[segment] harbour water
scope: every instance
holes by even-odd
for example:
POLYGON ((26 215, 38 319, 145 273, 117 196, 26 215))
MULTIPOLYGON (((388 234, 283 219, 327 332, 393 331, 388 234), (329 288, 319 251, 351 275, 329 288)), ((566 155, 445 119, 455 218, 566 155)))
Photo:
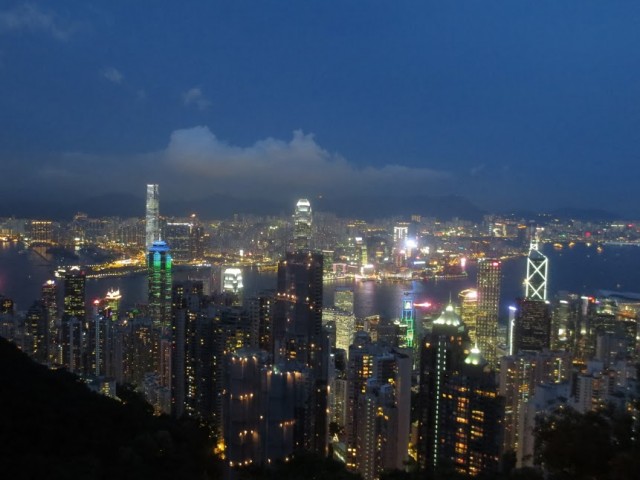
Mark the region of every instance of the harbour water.
MULTIPOLYGON (((640 292, 640 248, 635 246, 604 246, 600 251, 593 245, 577 244, 571 248, 567 246, 559 250, 547 244, 543 251, 549 258, 549 297, 562 290, 582 294, 595 294, 599 289, 624 292, 640 292)), ((461 290, 474 287, 476 280, 475 265, 470 264, 467 278, 442 280, 418 281, 403 283, 378 283, 374 281, 325 282, 325 306, 333 305, 333 290, 339 286, 352 286, 354 290, 355 313, 358 317, 379 314, 383 318, 395 318, 399 315, 402 297, 409 291, 417 303, 429 302, 435 304, 437 309, 451 297, 454 301, 461 290)), ((39 298, 42 284, 51 278, 56 259, 50 256, 43 257, 33 252, 21 250, 16 244, 0 244, 0 294, 14 299, 19 310, 26 310, 33 301, 39 298)), ((87 280, 87 300, 103 296, 110 288, 119 289, 123 297, 122 304, 125 308, 146 302, 147 282, 144 273, 123 277, 116 277, 87 280)), ((526 257, 519 257, 504 261, 501 294, 501 317, 506 317, 508 306, 523 293, 523 281, 526 269, 526 257)), ((254 269, 244 269, 245 295, 252 295, 264 289, 276 289, 276 273, 260 273, 254 269)), ((176 277, 185 277, 187 273, 183 272, 176 277)))

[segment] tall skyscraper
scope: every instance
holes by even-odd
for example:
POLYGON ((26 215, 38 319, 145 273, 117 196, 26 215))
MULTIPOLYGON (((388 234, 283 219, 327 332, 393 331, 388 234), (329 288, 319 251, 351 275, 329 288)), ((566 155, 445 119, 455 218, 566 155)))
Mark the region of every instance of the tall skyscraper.
POLYGON ((312 209, 309 200, 305 199, 299 199, 296 205, 294 216, 294 249, 297 251, 301 251, 309 249, 310 245, 312 229, 312 209))
POLYGON ((148 300, 150 316, 153 321, 154 326, 160 329, 164 334, 168 333, 171 323, 172 281, 172 258, 169 247, 164 241, 154 241, 148 252, 148 300))
POLYGON ((527 270, 525 282, 525 296, 527 299, 547 301, 548 258, 539 251, 538 243, 536 239, 531 243, 527 261, 527 270))
POLYGON ((476 289, 467 289, 460 292, 458 296, 460 308, 460 315, 464 324, 465 324, 471 343, 475 344, 477 340, 476 336, 476 332, 478 309, 478 293, 476 289))
POLYGON ((503 400, 498 396, 494 373, 488 369, 485 361, 477 348, 469 349, 469 342, 464 325, 450 305, 439 318, 434 321, 432 331, 425 336, 421 344, 420 377, 418 400, 419 421, 418 460, 421 468, 431 476, 434 472, 452 470, 463 475, 473 476, 495 473, 498 469, 501 444, 501 422, 504 410, 503 400))
POLYGON ((49 340, 48 348, 49 356, 49 361, 53 364, 60 363, 59 346, 59 335, 60 319, 58 316, 57 291, 57 286, 54 280, 47 280, 42 287, 42 296, 41 298, 47 311, 48 326, 49 332, 48 336, 49 340))
POLYGON ((327 337, 323 334, 322 323, 323 279, 323 258, 321 254, 304 251, 297 251, 286 255, 285 259, 278 264, 277 287, 273 329, 274 347, 274 362, 284 359, 296 359, 309 369, 312 384, 309 415, 306 434, 306 448, 325 455, 327 447, 328 435, 327 403, 328 367, 329 350, 327 337))
POLYGON ((496 368, 496 351, 497 339, 499 302, 500 298, 501 274, 501 261, 496 259, 483 258, 478 261, 477 286, 477 312, 476 339, 478 347, 489 364, 492 368, 496 368))
POLYGON ((146 242, 147 248, 150 248, 154 242, 160 240, 159 206, 159 186, 156 184, 147 184, 146 205, 146 242))
POLYGON ((26 313, 23 344, 26 352, 35 360, 41 363, 46 363, 48 360, 49 333, 48 322, 48 317, 46 307, 42 301, 35 301, 26 313))
POLYGON ((71 372, 75 372, 80 373, 84 367, 83 362, 83 340, 84 324, 86 320, 85 299, 85 287, 86 277, 84 272, 78 267, 72 267, 65 276, 64 283, 64 307, 61 330, 62 364, 71 372))
POLYGON ((518 299, 518 306, 515 321, 513 348, 514 353, 521 351, 540 351, 551 348, 551 312, 549 303, 543 300, 526 299, 518 299))

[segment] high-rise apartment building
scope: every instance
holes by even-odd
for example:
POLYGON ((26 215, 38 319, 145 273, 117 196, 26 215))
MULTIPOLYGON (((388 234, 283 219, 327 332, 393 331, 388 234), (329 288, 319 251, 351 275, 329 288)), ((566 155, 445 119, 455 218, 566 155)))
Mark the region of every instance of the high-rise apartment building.
POLYGON ((501 280, 501 261, 497 259, 483 258, 478 261, 477 286, 477 311, 476 340, 478 347, 491 367, 495 369, 497 360, 496 353, 496 348, 498 340, 498 320, 501 280))
POLYGON ((49 340, 48 344, 49 360, 52 364, 60 363, 59 341, 60 321, 58 314, 57 291, 57 286, 54 280, 48 280, 43 285, 41 299, 47 311, 48 327, 49 332, 48 335, 49 340))
POLYGON ((328 435, 327 400, 329 347, 327 337, 323 334, 322 323, 323 279, 323 258, 321 254, 304 251, 289 253, 278 265, 276 301, 273 327, 274 349, 274 362, 284 359, 296 359, 308 368, 312 384, 307 435, 306 448, 321 454, 326 454, 328 435))
POLYGON ((73 267, 65 274, 64 285, 64 308, 61 327, 61 335, 60 339, 62 358, 62 364, 71 372, 78 373, 82 373, 84 368, 83 355, 83 334, 85 327, 86 316, 85 301, 85 287, 86 277, 84 272, 78 267, 73 267))
POLYGON ((421 344, 420 381, 418 399, 419 420, 418 459, 420 467, 431 474, 435 472, 451 470, 463 475, 474 476, 494 473, 498 470, 501 444, 501 423, 504 410, 503 401, 498 395, 494 376, 477 348, 469 349, 469 342, 464 325, 449 305, 439 318, 434 321, 431 333, 426 334, 421 344))
POLYGON ((159 186, 156 184, 148 184, 146 194, 146 244, 147 248, 150 248, 154 242, 160 240, 160 229, 159 206, 159 186))

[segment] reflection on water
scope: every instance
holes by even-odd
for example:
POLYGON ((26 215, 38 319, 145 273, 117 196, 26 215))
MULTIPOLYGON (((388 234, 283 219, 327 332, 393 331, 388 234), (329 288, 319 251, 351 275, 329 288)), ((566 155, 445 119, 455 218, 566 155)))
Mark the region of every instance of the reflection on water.
MULTIPOLYGON (((565 290, 580 293, 594 293, 599 289, 627 291, 640 291, 640 248, 626 246, 605 246, 600 254, 595 246, 577 245, 571 249, 555 250, 550 246, 544 250, 550 259, 549 276, 549 293, 565 290)), ((340 286, 352 286, 354 290, 355 313, 359 316, 379 315, 390 320, 399 316, 402 298, 405 292, 411 292, 418 303, 428 301, 441 306, 451 298, 455 301, 460 290, 475 287, 476 276, 475 265, 469 265, 467 278, 424 282, 420 281, 401 283, 379 283, 372 281, 347 282, 343 281, 325 283, 325 306, 332 305, 334 288, 340 286)), ((57 259, 45 253, 22 250, 15 244, 0 243, 0 294, 8 296, 15 300, 20 310, 26 310, 35 299, 39 298, 41 285, 47 280, 52 278, 57 259)), ((122 305, 127 307, 146 302, 147 288, 145 274, 124 277, 87 280, 87 296, 88 300, 104 295, 109 288, 120 289, 123 297, 122 305)), ((503 272, 501 316, 506 317, 508 307, 523 291, 522 282, 525 274, 526 262, 524 257, 503 262, 503 272)), ((249 296, 266 289, 276 289, 276 273, 260 273, 254 269, 244 269, 245 296, 249 296)), ((189 274, 176 270, 176 277, 184 279, 189 274)), ((79 259, 88 262, 92 259, 79 259)))

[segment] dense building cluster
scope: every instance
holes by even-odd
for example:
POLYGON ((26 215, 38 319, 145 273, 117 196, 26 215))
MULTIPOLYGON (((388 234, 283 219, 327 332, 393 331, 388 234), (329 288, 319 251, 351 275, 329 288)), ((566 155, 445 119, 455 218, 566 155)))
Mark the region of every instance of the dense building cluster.
MULTIPOLYGON (((522 221, 489 217, 480 225, 457 220, 442 223, 414 216, 410 222, 384 221, 369 224, 312 212, 310 200, 299 200, 292 219, 235 219, 229 222, 201 222, 194 215, 183 220, 160 217, 158 185, 147 186, 147 220, 91 219, 81 213, 67 226, 44 220, 25 221, 21 231, 15 219, 5 220, 0 231, 8 239, 17 237, 32 249, 62 246, 77 248, 96 247, 125 256, 143 248, 142 260, 106 261, 116 273, 143 267, 147 277, 147 303, 123 308, 121 292, 112 289, 88 304, 86 296, 86 279, 105 271, 98 265, 68 267, 42 286, 41 298, 21 314, 10 298, 0 298, 0 335, 10 339, 39 362, 78 374, 93 389, 114 396, 115 384, 132 383, 160 413, 197 418, 208 425, 231 477, 238 468, 288 461, 302 450, 335 457, 366 480, 374 480, 390 470, 417 470, 429 475, 451 471, 469 477, 500 472, 506 455, 515 455, 517 467, 535 465, 535 428, 559 407, 588 412, 608 407, 637 415, 637 325, 640 297, 613 295, 585 296, 564 292, 548 297, 549 262, 539 247, 540 242, 574 238, 585 225, 559 227, 554 220, 538 231, 522 221), (476 287, 453 293, 444 309, 419 310, 410 291, 403 296, 396 318, 357 317, 354 292, 346 283, 336 287, 325 281, 351 277, 358 281, 397 281, 464 276, 466 260, 477 262, 476 287), (505 329, 500 327, 499 311, 504 261, 527 250, 527 266, 522 297, 515 300, 505 329), (274 289, 245 296, 242 275, 246 265, 275 270, 277 281, 274 289), (325 303, 327 285, 333 290, 333 307, 325 303), (177 275, 176 268, 183 267, 189 274, 177 275)), ((636 230, 612 224, 616 241, 636 241, 636 230)), ((610 230, 595 228, 592 237, 613 238, 610 230)))

